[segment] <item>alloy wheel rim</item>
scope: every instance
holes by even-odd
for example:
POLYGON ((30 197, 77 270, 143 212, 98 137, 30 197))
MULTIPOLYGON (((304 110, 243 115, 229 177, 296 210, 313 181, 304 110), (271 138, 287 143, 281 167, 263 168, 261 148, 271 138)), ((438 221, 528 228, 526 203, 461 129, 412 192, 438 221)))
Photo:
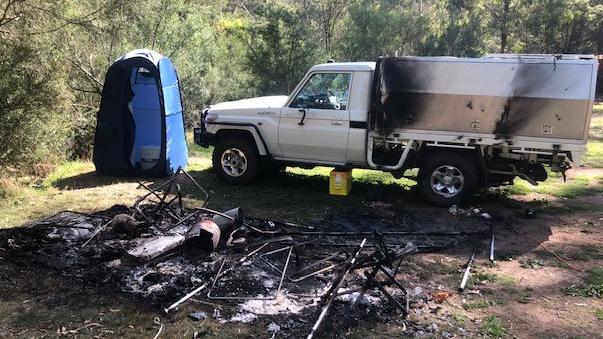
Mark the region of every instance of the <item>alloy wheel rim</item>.
POLYGON ((449 165, 444 165, 435 169, 431 175, 430 182, 432 190, 437 194, 446 198, 450 198, 459 194, 462 190, 464 186, 464 177, 461 171, 457 167, 449 165))
POLYGON ((224 172, 228 175, 232 177, 239 177, 246 172, 248 162, 246 157, 244 153, 240 150, 236 148, 229 148, 222 153, 221 160, 221 165, 224 172))

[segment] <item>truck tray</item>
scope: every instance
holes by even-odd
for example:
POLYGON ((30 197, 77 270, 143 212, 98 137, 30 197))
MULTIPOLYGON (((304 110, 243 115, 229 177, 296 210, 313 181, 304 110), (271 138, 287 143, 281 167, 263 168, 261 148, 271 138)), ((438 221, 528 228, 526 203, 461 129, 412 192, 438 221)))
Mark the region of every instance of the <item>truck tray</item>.
POLYGON ((396 58, 384 57, 377 61, 371 106, 370 123, 371 130, 385 135, 397 129, 435 131, 442 131, 461 134, 476 134, 492 136, 498 139, 508 139, 520 137, 575 140, 585 144, 594 100, 597 71, 597 61, 593 56, 565 55, 554 56, 510 55, 493 55, 481 58, 415 57, 396 58))

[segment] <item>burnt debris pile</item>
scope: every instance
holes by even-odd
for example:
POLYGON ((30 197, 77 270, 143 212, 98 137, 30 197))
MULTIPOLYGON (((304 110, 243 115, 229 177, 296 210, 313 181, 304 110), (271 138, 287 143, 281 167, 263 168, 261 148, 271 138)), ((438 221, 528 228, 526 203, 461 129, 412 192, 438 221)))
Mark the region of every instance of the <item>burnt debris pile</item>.
POLYGON ((288 319, 290 331, 306 330, 311 336, 325 326, 332 327, 340 321, 371 317, 385 321, 400 321, 405 318, 414 302, 404 278, 405 258, 416 253, 439 250, 483 238, 485 227, 469 228, 461 222, 451 231, 440 223, 421 220, 407 211, 396 211, 389 205, 376 202, 368 203, 365 210, 350 211, 344 215, 331 215, 308 225, 281 222, 245 216, 240 207, 222 213, 206 207, 209 196, 198 183, 183 170, 179 170, 173 177, 152 188, 140 182, 148 192, 135 201, 131 207, 115 206, 107 210, 91 214, 66 211, 21 227, 4 231, 0 238, 3 257, 16 262, 43 266, 58 270, 63 274, 118 288, 168 312, 174 312, 191 301, 196 305, 213 305, 213 316, 221 321, 252 321, 259 317, 288 319), (206 196, 203 203, 189 198, 184 189, 192 187, 206 196))

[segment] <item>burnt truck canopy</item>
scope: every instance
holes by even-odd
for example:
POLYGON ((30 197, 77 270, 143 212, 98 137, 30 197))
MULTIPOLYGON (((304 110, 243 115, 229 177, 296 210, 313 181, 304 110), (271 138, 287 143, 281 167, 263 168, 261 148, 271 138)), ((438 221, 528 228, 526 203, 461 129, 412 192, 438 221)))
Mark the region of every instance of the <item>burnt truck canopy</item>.
POLYGON ((499 139, 522 137, 586 141, 594 97, 597 68, 597 60, 592 56, 568 55, 551 56, 509 55, 491 55, 481 58, 425 57, 382 57, 377 60, 374 76, 369 121, 370 129, 379 134, 408 130, 429 132, 440 131, 463 133, 467 135, 493 135, 499 139))
POLYGON ((178 77, 174 66, 170 59, 150 50, 142 49, 129 52, 117 59, 108 69, 103 88, 100 109, 98 113, 93 156, 93 160, 98 174, 125 175, 142 175, 159 176, 173 173, 180 167, 184 168, 187 163, 187 148, 185 136, 181 98, 178 77))

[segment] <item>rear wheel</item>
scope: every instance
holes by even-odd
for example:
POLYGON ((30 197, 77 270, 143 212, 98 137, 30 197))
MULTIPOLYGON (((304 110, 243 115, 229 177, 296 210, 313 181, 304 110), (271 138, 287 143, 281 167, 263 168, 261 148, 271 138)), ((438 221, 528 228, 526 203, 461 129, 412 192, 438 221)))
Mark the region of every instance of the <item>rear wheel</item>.
POLYGON ((246 184, 252 181, 257 176, 259 164, 258 160, 259 158, 255 149, 242 139, 236 138, 226 138, 219 141, 214 150, 212 157, 212 161, 213 167, 222 181, 232 184, 246 184))
POLYGON ((478 186, 478 177, 476 168, 468 158, 462 154, 450 153, 436 153, 426 159, 420 169, 418 187, 421 197, 430 204, 438 206, 449 206, 460 203, 470 198, 477 192, 478 186))

